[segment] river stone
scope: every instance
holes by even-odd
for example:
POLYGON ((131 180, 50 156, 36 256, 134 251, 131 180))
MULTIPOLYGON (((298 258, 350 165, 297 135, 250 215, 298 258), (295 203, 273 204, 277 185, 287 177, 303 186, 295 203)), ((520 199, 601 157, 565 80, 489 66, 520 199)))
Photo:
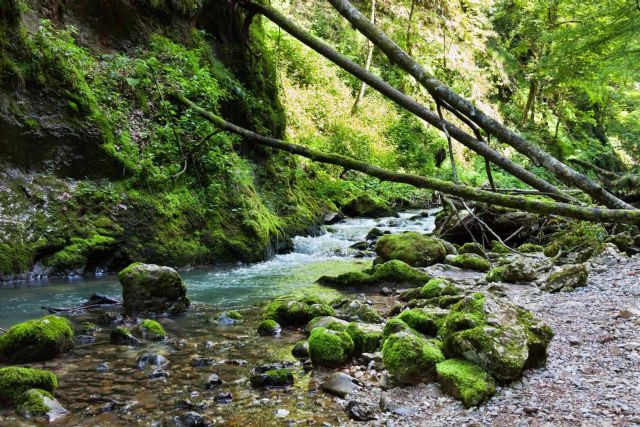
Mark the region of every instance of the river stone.
POLYGON ((148 312, 178 314, 187 310, 190 305, 190 301, 186 295, 187 289, 178 272, 174 268, 152 264, 133 263, 119 273, 118 278, 123 289, 123 303, 125 313, 130 314, 138 312, 148 312))
POLYGON ((530 282, 536 279, 538 275, 537 268, 539 263, 529 259, 518 257, 507 264, 496 267, 487 274, 486 279, 489 282, 509 282, 513 283, 526 282, 530 282))
POLYGON ((218 387, 222 385, 223 384, 223 380, 216 374, 211 374, 208 378, 207 382, 205 386, 206 389, 213 389, 218 387))
POLYGON ((73 341, 74 333, 68 320, 58 316, 50 315, 37 319, 31 320, 14 325, 4 334, 0 336, 0 360, 15 364, 49 360, 73 347, 73 341))
POLYGON ((292 351, 292 355, 297 358, 300 359, 304 359, 309 358, 309 346, 308 341, 304 340, 299 342, 293 347, 292 351))
POLYGON ((143 369, 149 366, 163 367, 169 364, 169 360, 162 355, 158 354, 144 354, 138 358, 137 365, 139 369, 143 369))
POLYGON ((447 393, 459 400, 468 408, 483 403, 491 397, 496 391, 495 379, 479 366, 469 361, 458 359, 448 359, 436 365, 437 377, 442 389, 447 393))
POLYGON ((323 391, 343 398, 347 395, 352 394, 359 388, 357 380, 350 376, 341 372, 334 372, 327 377, 321 384, 320 387, 323 391))
POLYGON ((588 271, 585 264, 573 264, 571 265, 566 265, 559 268, 548 276, 542 288, 544 290, 550 292, 556 292, 562 290, 570 290, 579 287, 586 286, 588 278, 588 271))
POLYGON ((57 378, 53 372, 32 368, 10 367, 0 368, 0 401, 16 402, 22 393, 30 389, 39 389, 53 394, 58 386, 57 378))
POLYGON ((395 234, 382 236, 378 241, 375 250, 376 254, 384 261, 389 261, 395 259, 403 261, 413 267, 427 267, 442 262, 447 254, 447 250, 441 240, 434 237, 414 232, 408 232, 400 234, 395 234))
POLYGON ((339 318, 331 316, 322 316, 320 317, 316 317, 307 324, 305 328, 305 333, 310 334, 316 328, 321 327, 325 328, 329 325, 333 323, 337 324, 342 325, 346 328, 348 322, 339 318))
POLYGON ((358 321, 368 323, 383 323, 384 319, 375 309, 364 302, 357 300, 353 300, 348 305, 344 306, 340 309, 340 316, 352 321, 358 321))
POLYGON ((259 369, 250 379, 252 386, 257 388, 268 387, 284 387, 294 385, 294 378, 292 373, 289 369, 283 368, 278 369, 272 369, 261 373, 259 369))
POLYGON ((16 407, 16 411, 20 414, 28 418, 45 416, 49 422, 52 423, 64 417, 69 413, 49 392, 38 389, 30 389, 22 394, 18 399, 16 407))
POLYGON ((336 331, 324 328, 314 328, 309 339, 309 351, 311 360, 315 366, 337 367, 345 363, 352 354, 354 347, 353 341, 348 333, 344 331, 336 331))
POLYGON ((358 421, 368 421, 377 419, 377 416, 375 414, 376 407, 373 405, 367 403, 363 403, 355 401, 350 401, 347 405, 345 410, 349 416, 351 418, 358 421))
POLYGON ((202 415, 196 412, 189 412, 189 413, 174 417, 175 427, 208 427, 212 425, 208 419, 202 415))

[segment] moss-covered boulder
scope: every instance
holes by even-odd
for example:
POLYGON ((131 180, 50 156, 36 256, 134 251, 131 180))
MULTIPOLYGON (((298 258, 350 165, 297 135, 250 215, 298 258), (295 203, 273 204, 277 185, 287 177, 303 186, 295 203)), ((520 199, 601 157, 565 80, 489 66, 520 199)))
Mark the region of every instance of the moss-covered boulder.
POLYGON ((5 334, 0 336, 0 359, 12 363, 24 363, 49 360, 70 349, 73 345, 73 339, 74 333, 68 320, 58 316, 50 315, 41 318, 17 324, 10 328, 5 334))
POLYGON ((281 368, 279 369, 271 369, 261 373, 255 373, 250 379, 252 386, 257 388, 266 387, 286 387, 294 384, 294 377, 291 371, 285 368, 281 368))
POLYGON ((626 232, 622 232, 608 237, 606 240, 607 243, 612 243, 617 246, 618 249, 622 252, 629 252, 634 245, 634 239, 631 234, 632 233, 626 232))
POLYGON ((148 312, 178 314, 187 310, 190 305, 190 301, 186 295, 187 289, 183 281, 177 271, 171 267, 161 266, 153 264, 133 263, 119 273, 118 278, 123 290, 123 305, 126 313, 148 312))
POLYGON ((447 251, 442 241, 434 237, 414 232, 405 232, 407 233, 385 235, 378 240, 375 250, 376 254, 384 261, 389 261, 395 259, 403 261, 409 265, 415 267, 426 267, 443 261, 447 253, 447 251))
POLYGON ((20 395, 16 403, 16 411, 23 416, 29 418, 37 417, 35 418, 45 417, 51 423, 67 415, 68 411, 56 400, 52 394, 47 391, 39 389, 30 389, 20 395))
POLYGON ((421 285, 427 282, 431 277, 425 273, 413 268, 404 262, 399 260, 392 260, 374 266, 361 272, 348 272, 335 277, 327 276, 322 276, 317 282, 326 286, 343 287, 358 287, 382 285, 392 285, 400 287, 421 285))
POLYGON ((518 257, 506 264, 494 268, 487 274, 486 279, 489 282, 509 282, 513 283, 528 282, 535 280, 538 276, 537 268, 539 263, 520 257, 518 257))
POLYGON ((401 320, 413 329, 425 335, 433 337, 437 336, 438 332, 449 312, 450 311, 436 307, 427 307, 425 308, 415 308, 401 312, 396 318, 401 320))
POLYGON ((164 329, 161 324, 154 320, 149 319, 145 319, 140 323, 139 328, 140 333, 142 337, 149 340, 158 341, 165 339, 167 335, 164 329))
POLYGON ((316 328, 321 327, 330 329, 335 330, 345 330, 349 322, 346 321, 333 316, 322 316, 313 318, 305 327, 305 333, 309 334, 316 328))
POLYGON ((419 294, 421 299, 430 299, 449 295, 453 296, 458 295, 463 291, 454 285, 449 281, 445 279, 432 279, 424 285, 421 289, 419 294))
POLYGON ((458 254, 475 254, 486 258, 486 254, 484 248, 479 244, 475 242, 467 242, 458 248, 458 254))
POLYGON ((332 367, 338 367, 346 363, 353 353, 354 349, 354 344, 352 339, 348 333, 344 331, 335 331, 325 328, 319 327, 312 330, 309 340, 309 352, 313 365, 332 367))
POLYGON ((384 366, 395 379, 401 383, 406 384, 415 384, 434 377, 436 364, 442 362, 444 359, 442 352, 434 342, 427 340, 411 332, 402 331, 390 335, 385 341, 382 350, 384 366))
POLYGON ((110 339, 111 343, 115 344, 124 345, 137 345, 141 344, 140 340, 134 336, 129 328, 125 327, 116 327, 111 330, 110 335, 110 339))
POLYGON ((378 312, 376 309, 362 301, 354 300, 340 308, 339 312, 341 317, 351 321, 357 321, 367 323, 383 323, 384 319, 378 312))
POLYGON ((373 353, 379 350, 382 342, 382 333, 383 329, 382 325, 376 324, 368 324, 352 322, 351 321, 345 330, 352 340, 354 344, 354 349, 353 354, 357 356, 363 353, 373 353))
POLYGON ((327 316, 334 316, 336 312, 334 308, 326 304, 313 304, 309 306, 309 314, 311 319, 316 317, 327 316))
POLYGON ((281 334, 281 327, 279 323, 272 319, 265 319, 258 325, 257 332, 260 336, 275 336, 281 334))
POLYGON ((440 336, 443 340, 444 348, 449 357, 463 358, 479 365, 500 380, 512 380, 518 378, 524 368, 534 361, 529 358, 539 358, 539 354, 534 355, 529 352, 530 346, 536 344, 540 353, 546 354, 546 348, 552 337, 551 330, 539 321, 532 322, 533 317, 526 319, 522 316, 522 309, 504 299, 488 294, 474 293, 453 305, 440 330, 440 336))
POLYGON ((562 290, 572 290, 578 287, 586 286, 588 279, 588 271, 585 264, 574 264, 560 267, 548 276, 542 288, 544 290, 550 292, 556 292, 562 290))
POLYGON ((310 307, 307 303, 300 301, 280 300, 276 300, 267 305, 264 315, 264 319, 269 319, 274 320, 281 325, 288 326, 292 326, 304 324, 310 321, 313 318, 310 307))
POLYGON ((31 389, 40 389, 52 394, 54 393, 58 385, 57 377, 52 372, 33 368, 11 367, 0 368, 0 401, 7 401, 16 404, 20 396, 25 392, 31 389))
POLYGON ((490 245, 491 247, 491 251, 498 254, 508 254, 512 253, 507 247, 498 241, 497 240, 493 240, 490 245))
POLYGON ((341 210, 347 215, 354 217, 363 217, 376 218, 388 216, 396 216, 396 211, 389 206, 385 201, 377 197, 368 194, 364 194, 349 201, 341 210))
POLYGON ((546 246, 543 251, 543 254, 548 257, 551 258, 555 257, 559 255, 562 247, 560 242, 554 241, 553 241, 546 246))
POLYGON ((483 272, 489 271, 491 267, 489 261, 485 258, 479 255, 472 253, 464 253, 466 254, 457 255, 453 257, 449 260, 449 264, 460 268, 465 269, 483 272))
POLYGON ((443 390, 455 398, 462 401, 465 407, 477 406, 487 401, 496 391, 496 386, 494 378, 479 366, 471 362, 461 359, 448 359, 436 365, 437 378, 443 390))
POLYGON ((532 243, 525 243, 519 246, 518 246, 517 250, 522 253, 535 253, 544 252, 544 247, 540 245, 532 243))

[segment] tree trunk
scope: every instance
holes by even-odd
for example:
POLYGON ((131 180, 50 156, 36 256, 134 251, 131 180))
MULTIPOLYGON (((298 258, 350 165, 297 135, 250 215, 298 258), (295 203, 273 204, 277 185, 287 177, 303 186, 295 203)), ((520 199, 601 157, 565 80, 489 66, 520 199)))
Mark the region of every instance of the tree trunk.
POLYGON ((415 187, 429 189, 465 199, 514 209, 534 213, 556 215, 594 222, 602 222, 640 224, 640 210, 609 209, 581 207, 559 202, 544 201, 518 196, 504 195, 464 185, 456 184, 434 178, 396 172, 369 164, 346 156, 330 153, 325 153, 311 149, 307 147, 260 135, 254 132, 231 123, 216 115, 199 107, 179 93, 172 94, 179 102, 192 109, 202 117, 210 121, 216 126, 227 131, 237 134, 250 141, 305 157, 314 161, 341 166, 347 169, 361 172, 385 181, 397 182, 411 185, 415 187))
MULTIPOLYGON (((362 101, 364 97, 366 88, 366 83, 362 82, 361 86, 351 111, 352 116, 357 112, 359 105, 362 101)), ((365 70, 369 71, 372 62, 373 52, 375 47, 373 43, 367 39, 367 55, 365 63, 365 70)), ((376 0, 372 0, 371 15, 371 23, 375 25, 375 18, 376 0)))
POLYGON ((542 192, 553 194, 556 199, 571 200, 557 188, 496 151, 483 142, 476 139, 447 121, 441 121, 438 115, 395 88, 391 86, 378 77, 365 70, 357 64, 337 52, 325 43, 299 27, 293 22, 273 8, 247 0, 243 0, 240 4, 252 13, 260 13, 306 45, 367 84, 426 122, 439 129, 446 125, 451 137, 482 156, 532 187, 542 192))
POLYGON ((387 56, 392 63, 398 65, 415 78, 436 99, 445 101, 454 108, 459 110, 476 123, 489 134, 493 135, 501 142, 511 146, 551 172, 561 181, 568 185, 572 185, 581 189, 595 200, 609 207, 615 208, 636 209, 605 190, 602 186, 592 181, 587 177, 571 168, 552 156, 536 145, 531 144, 522 137, 478 109, 471 103, 456 93, 442 82, 431 75, 405 52, 383 32, 370 22, 347 0, 329 0, 336 10, 369 39, 387 56))
POLYGON ((409 55, 413 54, 412 53, 411 36, 411 32, 412 22, 414 14, 416 3, 417 0, 412 0, 411 5, 408 21, 406 35, 406 49, 409 55))
POLYGON ((529 85, 529 91, 527 101, 523 112, 522 123, 523 126, 526 125, 528 116, 530 111, 532 111, 532 107, 535 102, 535 97, 537 86, 537 82, 535 78, 531 78, 529 85))

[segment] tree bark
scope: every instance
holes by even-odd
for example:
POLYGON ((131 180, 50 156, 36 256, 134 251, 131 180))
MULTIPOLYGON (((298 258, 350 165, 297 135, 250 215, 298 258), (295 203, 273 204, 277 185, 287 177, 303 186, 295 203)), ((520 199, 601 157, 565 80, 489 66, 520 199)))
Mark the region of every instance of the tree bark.
POLYGON ((326 58, 366 83, 373 88, 405 109, 439 129, 446 125, 451 137, 482 156, 532 187, 542 192, 553 194, 555 198, 569 200, 568 196, 564 194, 557 188, 499 153, 481 141, 479 141, 447 121, 441 121, 438 115, 400 91, 364 69, 360 66, 337 52, 325 43, 307 32, 276 10, 268 6, 252 2, 251 0, 241 0, 240 5, 251 12, 262 14, 291 35, 326 58))
POLYGON ((336 10, 386 54, 391 62, 399 66, 415 78, 437 100, 442 99, 454 108, 459 110, 476 123, 489 134, 493 135, 501 142, 511 146, 551 172, 561 181, 581 189, 596 201, 612 208, 635 209, 634 207, 626 203, 605 190, 602 186, 592 181, 587 177, 571 168, 552 156, 536 145, 531 144, 522 137, 478 109, 470 102, 463 98, 442 82, 430 74, 405 52, 382 31, 372 24, 347 0, 329 0, 336 10))
POLYGON ((600 176, 606 179, 611 180, 616 180, 622 177, 622 175, 611 171, 606 170, 595 165, 579 159, 575 158, 571 158, 568 160, 584 168, 591 170, 600 176))
POLYGON ((254 132, 231 123, 212 113, 201 108, 179 93, 172 94, 179 102, 192 109, 202 117, 210 121, 216 126, 227 131, 237 134, 250 141, 305 157, 314 161, 341 166, 347 169, 361 172, 382 180, 407 184, 420 188, 429 189, 465 199, 534 213, 556 215, 594 222, 602 222, 640 224, 640 210, 610 209, 583 207, 558 202, 544 201, 518 196, 509 196, 483 190, 473 187, 452 183, 434 178, 396 172, 369 164, 346 156, 330 153, 325 153, 311 149, 307 147, 260 135, 254 132))
MULTIPOLYGON (((362 81, 361 86, 351 111, 352 116, 357 112, 359 105, 362 101, 364 97, 366 88, 366 83, 362 81)), ((375 47, 373 43, 367 39, 367 55, 365 63, 365 70, 369 71, 372 62, 373 52, 375 47)), ((376 0, 372 0, 371 15, 371 23, 375 25, 375 18, 376 0)))

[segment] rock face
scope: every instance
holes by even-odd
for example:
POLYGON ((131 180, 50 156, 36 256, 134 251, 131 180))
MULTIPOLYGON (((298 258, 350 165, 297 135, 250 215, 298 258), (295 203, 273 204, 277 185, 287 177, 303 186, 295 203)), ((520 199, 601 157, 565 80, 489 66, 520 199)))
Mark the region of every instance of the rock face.
POLYGON ((381 237, 378 242, 375 249, 376 254, 384 261, 389 261, 395 259, 403 261, 409 265, 415 267, 426 267, 443 261, 447 253, 445 246, 442 241, 436 238, 415 232, 407 232, 400 234, 386 235, 381 237))
POLYGON ((460 400, 467 408, 481 404, 490 398, 495 392, 495 379, 479 366, 466 360, 456 359, 448 359, 436 365, 437 378, 443 390, 455 398, 460 400))
POLYGON ((13 363, 25 363, 52 359, 72 347, 74 334, 69 321, 61 317, 51 315, 38 319, 16 324, 0 337, 0 359, 13 363))
POLYGON ((130 265, 117 275, 123 289, 123 305, 126 313, 146 312, 179 314, 189 309, 190 301, 186 295, 187 289, 178 272, 173 268, 151 264, 135 263, 130 265))
POLYGON ((434 376, 436 364, 443 361, 444 357, 442 353, 435 343, 427 340, 414 333, 405 331, 401 331, 390 335, 386 340, 382 350, 384 367, 401 383, 406 384, 416 384, 424 380, 434 376))
POLYGON ((572 290, 577 287, 586 286, 588 277, 588 271, 585 264, 577 264, 573 265, 567 265, 560 268, 548 276, 545 283, 542 288, 546 291, 550 292, 554 292, 562 290, 572 290))
POLYGON ((518 378, 525 367, 541 366, 546 360, 546 348, 553 335, 551 329, 538 321, 527 311, 503 299, 479 293, 475 293, 467 296, 461 301, 453 305, 440 331, 445 351, 449 357, 461 358, 479 365, 500 380, 512 380, 518 378))

